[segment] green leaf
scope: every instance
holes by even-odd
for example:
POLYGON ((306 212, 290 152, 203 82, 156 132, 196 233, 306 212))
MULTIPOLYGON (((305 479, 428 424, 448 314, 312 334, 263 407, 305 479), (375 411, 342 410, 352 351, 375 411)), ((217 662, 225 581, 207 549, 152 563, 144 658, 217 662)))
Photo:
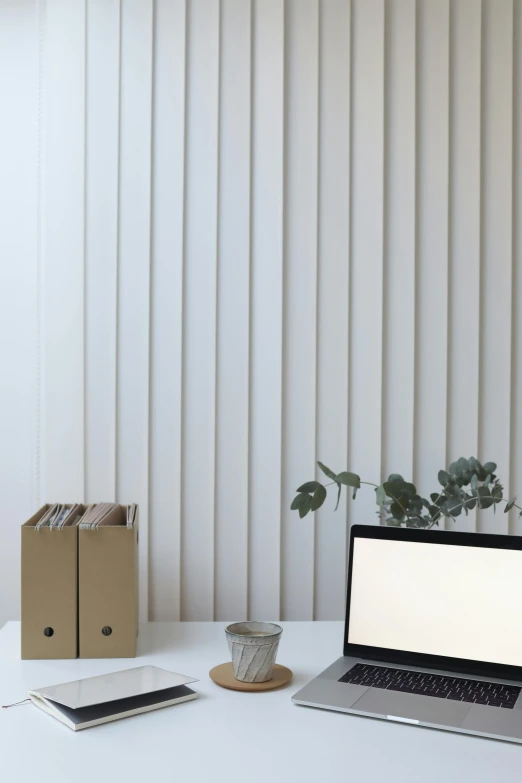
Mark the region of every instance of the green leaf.
POLYGON ((414 484, 406 482, 402 484, 401 489, 401 494, 405 495, 409 497, 412 497, 416 495, 416 488, 414 484))
POLYGON ((298 510, 305 500, 305 499, 311 497, 306 493, 301 493, 296 496, 292 502, 291 506, 291 510, 298 510))
POLYGON ((337 484, 338 488, 338 493, 337 500, 335 508, 335 512, 338 508, 339 504, 341 495, 342 486, 339 482, 339 484, 337 484))
POLYGON ((493 489, 491 492, 491 496, 493 497, 495 503, 497 503, 501 501, 503 497, 503 490, 501 485, 497 484, 493 489))
POLYGON ((494 473, 497 467, 497 464, 493 462, 486 462, 483 467, 487 474, 488 473, 494 473))
POLYGON ((404 508, 403 510, 402 506, 398 503, 395 502, 391 504, 390 510, 394 517, 398 518, 399 519, 403 519, 405 515, 404 512, 404 508))
POLYGON ((446 471, 442 470, 440 470, 438 474, 438 479, 439 483, 443 486, 445 486, 450 483, 451 479, 451 477, 446 471))
POLYGON ((337 500, 335 510, 337 510, 339 505, 341 494, 341 484, 338 482, 336 480, 336 474, 332 470, 322 463, 318 460, 317 465, 326 476, 332 479, 337 482, 338 490, 337 500))
POLYGON ((320 486, 319 482, 315 481, 309 481, 298 487, 297 492, 313 493, 320 486))
POLYGON ((399 482, 403 483, 404 482, 404 478, 399 474, 390 474, 388 478, 388 482, 399 482))
POLYGON ((445 487, 443 491, 446 496, 448 497, 452 496, 455 497, 460 495, 460 486, 458 482, 456 483, 452 483, 445 487))
POLYGON ((457 460, 456 467, 456 472, 457 476, 461 476, 469 470, 469 464, 467 458, 462 457, 457 460))
POLYGON ((382 485, 387 495, 393 499, 397 499, 401 493, 402 488, 404 484, 404 482, 393 481, 395 482, 386 481, 382 485))
POLYGON ((492 479, 491 472, 490 474, 489 472, 484 481, 484 486, 488 488, 491 481, 491 477, 492 479))
POLYGON ((471 482, 470 482, 472 490, 474 490, 477 488, 478 484, 478 477, 476 473, 474 473, 471 478, 471 482))
POLYGON ((466 506, 468 510, 473 510, 475 507, 477 502, 475 498, 471 498, 466 502, 466 506))
POLYGON ((478 488, 477 492, 479 500, 479 508, 483 509, 487 509, 493 505, 495 501, 491 496, 491 494, 488 488, 483 486, 478 488))
POLYGON ((335 481, 336 479, 336 474, 329 468, 319 461, 317 463, 318 466, 325 475, 335 481))
POLYGON ((310 508, 312 512, 316 511, 324 502, 326 498, 327 494, 326 488, 321 484, 319 484, 313 495, 310 508))
POLYGON ((420 512, 422 509, 423 505, 423 501, 420 497, 419 495, 415 495, 409 499, 409 505, 410 509, 416 512, 420 512))
POLYGON ((346 471, 336 474, 335 480, 336 482, 359 489, 361 485, 360 482, 360 477, 356 474, 346 471))
POLYGON ((376 501, 377 505, 381 506, 384 504, 386 497, 386 493, 383 486, 382 485, 375 489, 376 495, 376 501))
POLYGON ((455 517, 460 515, 462 510, 462 504, 459 497, 451 497, 447 499, 443 509, 445 514, 455 517))
POLYGON ((454 462, 449 465, 448 472, 451 474, 456 474, 457 468, 457 464, 458 463, 454 462))
POLYGON ((299 515, 301 519, 305 517, 307 515, 311 508, 312 497, 308 494, 305 501, 300 505, 299 510, 299 515))
POLYGON ((509 512, 514 506, 517 498, 515 497, 507 503, 505 507, 504 512, 505 513, 509 512))
POLYGON ((474 457, 470 457, 469 460, 469 464, 471 471, 477 472, 482 468, 481 463, 474 457))

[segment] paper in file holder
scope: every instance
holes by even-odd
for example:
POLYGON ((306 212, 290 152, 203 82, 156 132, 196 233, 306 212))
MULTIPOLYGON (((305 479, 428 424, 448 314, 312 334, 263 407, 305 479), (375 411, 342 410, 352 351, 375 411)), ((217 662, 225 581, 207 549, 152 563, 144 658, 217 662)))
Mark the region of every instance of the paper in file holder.
POLYGON ((85 508, 80 504, 53 504, 44 506, 21 527, 22 574, 22 659, 51 659, 83 657, 135 657, 138 621, 138 509, 136 505, 97 504, 85 508))

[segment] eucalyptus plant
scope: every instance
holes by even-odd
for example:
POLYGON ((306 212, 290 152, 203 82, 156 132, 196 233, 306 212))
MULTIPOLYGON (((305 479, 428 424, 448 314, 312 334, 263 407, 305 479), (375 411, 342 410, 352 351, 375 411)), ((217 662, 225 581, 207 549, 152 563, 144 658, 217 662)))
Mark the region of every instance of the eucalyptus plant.
POLYGON ((405 480, 400 474, 392 474, 381 484, 364 481, 356 474, 348 471, 336 473, 322 463, 317 463, 320 469, 332 481, 326 484, 315 481, 309 481, 300 486, 291 505, 291 510, 297 510, 301 518, 321 507, 327 496, 327 487, 335 485, 337 492, 337 510, 343 486, 351 488, 353 500, 362 485, 373 486, 378 512, 388 525, 430 529, 443 518, 453 519, 477 507, 481 509, 496 508, 499 503, 504 503, 504 514, 516 506, 522 517, 522 509, 516 502, 516 497, 508 501, 503 496, 504 489, 495 472, 497 465, 493 461, 482 464, 474 456, 467 459, 462 457, 449 465, 448 470, 440 470, 438 474, 439 490, 430 494, 429 499, 420 496, 414 484, 405 480))

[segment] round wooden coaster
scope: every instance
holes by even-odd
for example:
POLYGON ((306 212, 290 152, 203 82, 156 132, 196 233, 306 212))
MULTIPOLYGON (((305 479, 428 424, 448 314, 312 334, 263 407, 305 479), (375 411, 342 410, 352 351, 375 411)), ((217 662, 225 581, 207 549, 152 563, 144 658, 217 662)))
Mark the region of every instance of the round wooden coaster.
POLYGON ((281 687, 287 684, 292 678, 293 674, 291 670, 278 664, 275 664, 272 679, 266 682, 258 683, 252 683, 242 682, 235 679, 231 662, 227 662, 213 668, 209 673, 210 678, 217 684, 225 688, 239 691, 252 692, 270 691, 281 687))

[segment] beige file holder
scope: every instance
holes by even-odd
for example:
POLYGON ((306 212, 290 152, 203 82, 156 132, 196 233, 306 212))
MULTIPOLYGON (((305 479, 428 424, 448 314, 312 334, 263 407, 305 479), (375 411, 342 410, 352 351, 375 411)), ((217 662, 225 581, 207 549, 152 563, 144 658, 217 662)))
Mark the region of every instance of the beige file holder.
POLYGON ((79 530, 79 654, 81 658, 135 657, 138 626, 138 510, 133 528, 126 528, 127 506, 118 506, 104 518, 96 530, 79 530))
POLYGON ((35 525, 48 509, 47 504, 21 527, 21 614, 22 622, 21 645, 22 659, 51 659, 74 658, 78 657, 78 635, 77 526, 67 526, 62 529, 43 528, 36 530, 35 525))

